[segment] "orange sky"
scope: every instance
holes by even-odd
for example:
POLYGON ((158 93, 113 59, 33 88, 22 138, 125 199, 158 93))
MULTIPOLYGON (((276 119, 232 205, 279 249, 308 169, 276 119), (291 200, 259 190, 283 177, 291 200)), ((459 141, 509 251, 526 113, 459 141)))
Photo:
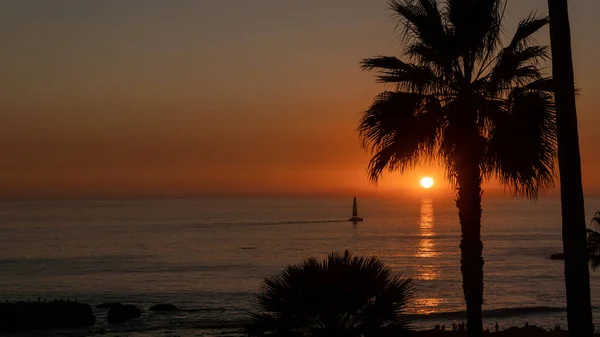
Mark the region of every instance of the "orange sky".
MULTIPOLYGON (((130 195, 331 194, 403 193, 416 187, 421 176, 430 175, 438 179, 436 187, 449 193, 440 167, 421 167, 403 176, 387 173, 377 189, 366 180, 365 170, 369 156, 360 148, 355 130, 360 113, 383 88, 373 82, 373 74, 360 72, 358 60, 377 54, 397 55, 401 47, 384 1, 255 1, 150 1, 78 2, 68 1, 36 2, 15 0, 3 2, 0 12, 0 31, 4 52, 0 54, 0 151, 3 159, 0 168, 0 197, 104 195, 130 195)), ((600 76, 600 50, 596 34, 600 26, 594 15, 600 11, 600 1, 571 1, 577 82, 581 92, 579 110, 584 182, 587 194, 600 192, 599 158, 596 154, 600 140, 598 107, 600 103, 596 81, 600 76)), ((545 11, 545 0, 509 1, 507 31, 513 31, 517 20, 532 10, 545 11)), ((538 40, 547 44, 546 31, 538 40)), ((498 188, 492 181, 488 189, 498 188)))

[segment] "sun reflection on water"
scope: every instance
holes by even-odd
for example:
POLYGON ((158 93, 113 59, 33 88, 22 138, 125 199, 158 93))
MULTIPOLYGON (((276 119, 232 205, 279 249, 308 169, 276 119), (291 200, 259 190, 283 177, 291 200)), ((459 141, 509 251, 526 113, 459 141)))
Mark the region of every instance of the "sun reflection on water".
POLYGON ((418 243, 417 254, 418 257, 435 257, 438 255, 433 237, 435 235, 434 228, 434 221, 433 204, 430 199, 423 199, 420 206, 420 230, 419 235, 421 238, 418 243))
POLYGON ((420 236, 434 236, 434 219, 433 204, 431 199, 422 199, 420 206, 420 236))
POLYGON ((439 270, 436 266, 430 265, 421 265, 417 266, 418 279, 421 280, 431 281, 432 280, 436 280, 440 278, 440 274, 439 270))
POLYGON ((418 298, 414 300, 415 312, 417 314, 426 314, 437 313, 440 306, 442 304, 445 302, 442 298, 418 298))
MULTIPOLYGON (((423 199, 420 205, 420 209, 419 234, 420 238, 417 246, 416 257, 424 259, 429 259, 437 257, 439 254, 437 249, 435 240, 433 203, 431 199, 423 199)), ((421 262, 416 266, 417 274, 417 278, 421 280, 438 280, 440 277, 440 272, 438 267, 434 265, 421 262)))
POLYGON ((422 238, 419 241, 417 249, 417 256, 423 258, 429 258, 438 256, 438 252, 436 251, 435 242, 431 239, 422 238))

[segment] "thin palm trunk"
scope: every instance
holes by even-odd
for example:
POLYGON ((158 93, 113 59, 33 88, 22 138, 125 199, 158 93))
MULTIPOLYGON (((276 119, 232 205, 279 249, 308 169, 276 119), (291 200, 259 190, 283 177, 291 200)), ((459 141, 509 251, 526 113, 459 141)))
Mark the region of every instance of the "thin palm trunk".
POLYGON ((475 150, 471 149, 462 160, 458 162, 457 176, 458 188, 458 196, 456 202, 459 213, 462 239, 460 244, 461 252, 461 270, 463 277, 463 288, 467 310, 468 336, 473 337, 482 336, 483 327, 482 320, 483 276, 483 259, 482 254, 483 246, 480 235, 481 223, 481 174, 475 150))
POLYGON ((591 308, 589 273, 586 252, 586 230, 578 135, 573 66, 571 48, 570 30, 567 0, 548 0, 549 9, 551 42, 556 109, 559 169, 560 173, 563 246, 565 257, 565 282, 566 286, 568 327, 570 336, 593 336, 593 328, 591 308))

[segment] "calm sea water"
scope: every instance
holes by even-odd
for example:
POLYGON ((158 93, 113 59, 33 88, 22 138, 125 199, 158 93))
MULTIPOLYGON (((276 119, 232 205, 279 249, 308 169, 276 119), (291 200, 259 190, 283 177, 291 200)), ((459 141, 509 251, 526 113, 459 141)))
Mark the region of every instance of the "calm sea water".
MULTIPOLYGON (((214 336, 233 335, 243 320, 262 279, 290 264, 311 256, 321 258, 331 251, 349 249, 356 253, 378 255, 391 268, 415 279, 417 290, 409 311, 414 315, 416 327, 430 328, 437 323, 449 325, 464 318, 458 247, 460 236, 456 209, 451 199, 359 199, 359 210, 365 221, 355 226, 345 221, 351 211, 351 199, 193 199, 0 202, 0 295, 2 299, 69 298, 92 304, 113 301, 135 304, 145 310, 141 319, 119 325, 107 325, 104 310, 96 310, 97 320, 96 327, 74 331, 80 335, 90 335, 104 327, 108 336, 157 336, 171 333, 175 336, 214 336), (147 308, 156 303, 170 303, 193 311, 168 315, 147 312, 147 308)), ((544 198, 536 202, 485 198, 482 234, 484 242, 486 327, 492 327, 496 321, 503 327, 528 323, 549 327, 557 323, 566 325, 563 262, 548 260, 549 254, 561 252, 560 204, 558 199, 544 198)), ((600 307, 600 286, 597 275, 592 272, 593 305, 600 307)), ((587 198, 588 220, 600 206, 600 199, 587 198)), ((48 335, 48 331, 27 334, 48 335)))

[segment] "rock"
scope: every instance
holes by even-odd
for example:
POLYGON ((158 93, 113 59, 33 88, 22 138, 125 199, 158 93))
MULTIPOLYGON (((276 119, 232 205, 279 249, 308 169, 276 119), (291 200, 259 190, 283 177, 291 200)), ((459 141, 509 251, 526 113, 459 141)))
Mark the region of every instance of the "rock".
POLYGON ((55 300, 48 302, 39 300, 32 302, 6 302, 0 303, 0 331, 11 331, 54 328, 71 328, 87 326, 95 324, 95 317, 89 304, 81 303, 74 301, 55 300))
POLYGON ((105 302, 101 304, 94 306, 97 308, 109 309, 117 305, 121 305, 121 303, 119 302, 105 302))
POLYGON ((179 311, 179 308, 172 304, 156 304, 149 308, 150 311, 179 311))
POLYGON ((107 318, 109 323, 115 323, 128 321, 141 316, 141 312, 138 308, 133 305, 124 305, 119 303, 119 304, 112 306, 109 310, 107 314, 107 318))
POLYGON ((564 260, 564 253, 555 253, 557 254, 552 254, 550 257, 551 260, 564 260))

